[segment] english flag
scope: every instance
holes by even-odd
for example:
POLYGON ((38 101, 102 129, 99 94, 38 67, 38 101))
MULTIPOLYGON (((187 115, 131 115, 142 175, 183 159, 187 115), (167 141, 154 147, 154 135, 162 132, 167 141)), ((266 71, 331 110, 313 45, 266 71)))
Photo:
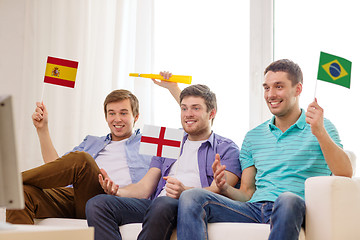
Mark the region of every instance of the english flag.
POLYGON ((140 147, 139 152, 141 154, 162 157, 177 159, 180 155, 181 147, 184 134, 183 130, 154 126, 148 125, 144 125, 143 132, 141 139, 140 147))
POLYGON ((47 83, 63 86, 67 87, 74 88, 78 65, 78 62, 69 60, 52 57, 49 56, 47 60, 46 68, 45 73, 44 82, 47 83))

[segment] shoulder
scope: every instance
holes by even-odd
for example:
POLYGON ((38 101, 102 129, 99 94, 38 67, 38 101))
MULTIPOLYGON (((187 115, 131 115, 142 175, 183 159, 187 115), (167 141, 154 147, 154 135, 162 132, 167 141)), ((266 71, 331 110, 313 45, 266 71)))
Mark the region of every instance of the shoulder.
POLYGON ((252 129, 247 132, 245 136, 245 140, 256 139, 259 137, 264 136, 264 134, 268 133, 270 128, 269 124, 271 120, 268 120, 266 121, 252 129))
POLYGON ((239 152, 239 148, 237 144, 233 141, 230 139, 219 135, 214 133, 214 136, 213 147, 217 153, 221 154, 220 155, 231 152, 235 154, 238 154, 239 152))
POLYGON ((336 128, 334 124, 328 119, 326 118, 324 118, 324 126, 327 127, 336 128))
POLYGON ((324 126, 326 130, 331 137, 331 138, 335 139, 333 138, 339 138, 339 135, 338 131, 333 123, 328 119, 324 118, 324 126))
POLYGON ((230 139, 219 135, 214 133, 214 144, 219 145, 225 145, 236 146, 237 148, 237 145, 230 139))

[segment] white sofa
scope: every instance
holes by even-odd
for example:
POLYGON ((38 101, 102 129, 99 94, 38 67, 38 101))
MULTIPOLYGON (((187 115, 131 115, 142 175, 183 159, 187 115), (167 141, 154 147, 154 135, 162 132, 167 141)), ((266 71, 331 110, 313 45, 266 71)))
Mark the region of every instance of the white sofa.
MULTIPOLYGON (((317 177, 309 178, 305 183, 306 219, 306 240, 360 240, 360 178, 349 178, 334 176, 327 176, 325 177, 317 177)), ((267 240, 270 230, 269 225, 265 224, 235 223, 213 223, 208 225, 209 240, 225 240, 229 239, 244 240, 267 240)), ((46 219, 36 219, 36 225, 49 225, 73 227, 87 227, 86 220, 57 218, 50 218, 46 219)), ((141 224, 128 224, 120 227, 120 231, 124 240, 135 240, 141 229, 141 224)), ((355 170, 355 156, 352 152, 348 152, 353 164, 355 170)), ((299 240, 305 240, 305 231, 302 229, 299 240)), ((172 235, 171 240, 176 240, 176 231, 172 235)))
MULTIPOLYGON (((309 178, 305 184, 305 199, 307 208, 306 213, 306 239, 305 233, 302 229, 299 239, 304 240, 360 240, 360 178, 349 178, 332 176, 320 177, 309 178)), ((235 223, 213 223, 208 226, 209 236, 209 240, 224 240, 228 239, 245 240, 264 240, 268 238, 269 232, 269 225, 265 224, 235 223)), ((35 224, 42 225, 66 225, 70 227, 87 226, 85 220, 48 218, 48 219, 37 220, 35 224)), ((135 240, 141 229, 141 224, 130 224, 119 227, 124 240, 135 240)), ((176 232, 175 231, 170 240, 176 240, 176 232)))

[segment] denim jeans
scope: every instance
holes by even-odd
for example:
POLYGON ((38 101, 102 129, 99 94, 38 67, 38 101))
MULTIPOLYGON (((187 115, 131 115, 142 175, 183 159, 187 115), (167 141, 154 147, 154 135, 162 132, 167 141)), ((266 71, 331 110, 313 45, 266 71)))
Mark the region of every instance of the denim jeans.
POLYGON ((102 194, 95 197, 89 200, 86 206, 86 215, 89 226, 95 227, 95 240, 109 240, 122 239, 119 230, 119 226, 130 223, 143 223, 143 228, 137 239, 155 240, 170 239, 173 230, 176 226, 178 204, 178 200, 168 197, 159 197, 152 201, 147 199, 126 198, 102 194))
POLYGON ((299 235, 300 230, 304 220, 305 212, 305 203, 303 199, 292 193, 282 193, 275 202, 268 201, 251 203, 235 201, 223 196, 201 189, 192 189, 182 193, 180 197, 179 202, 177 225, 177 236, 178 240, 189 240, 187 239, 197 240, 208 239, 207 228, 207 223, 222 222, 235 222, 258 223, 270 224, 271 228, 269 239, 276 240, 297 240, 299 235))
POLYGON ((138 237, 138 240, 169 240, 175 227, 176 229, 177 219, 178 205, 179 201, 180 200, 165 196, 162 196, 157 198, 153 201, 146 214, 143 222, 142 229, 138 237))
POLYGON ((102 194, 94 197, 87 202, 86 207, 86 214, 88 225, 95 227, 95 240, 109 240, 122 239, 119 230, 119 226, 130 223, 141 223, 147 210, 151 203, 151 200, 146 199, 124 198, 111 195, 102 194))

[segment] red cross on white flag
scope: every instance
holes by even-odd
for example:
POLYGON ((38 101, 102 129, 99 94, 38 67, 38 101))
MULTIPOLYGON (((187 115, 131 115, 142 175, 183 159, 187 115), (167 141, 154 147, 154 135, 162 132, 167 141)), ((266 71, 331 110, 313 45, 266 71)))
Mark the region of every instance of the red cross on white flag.
POLYGON ((179 129, 175 129, 163 127, 152 126, 148 125, 144 125, 139 152, 140 154, 156 156, 176 159, 179 157, 182 143, 182 140, 184 135, 184 131, 179 129))

